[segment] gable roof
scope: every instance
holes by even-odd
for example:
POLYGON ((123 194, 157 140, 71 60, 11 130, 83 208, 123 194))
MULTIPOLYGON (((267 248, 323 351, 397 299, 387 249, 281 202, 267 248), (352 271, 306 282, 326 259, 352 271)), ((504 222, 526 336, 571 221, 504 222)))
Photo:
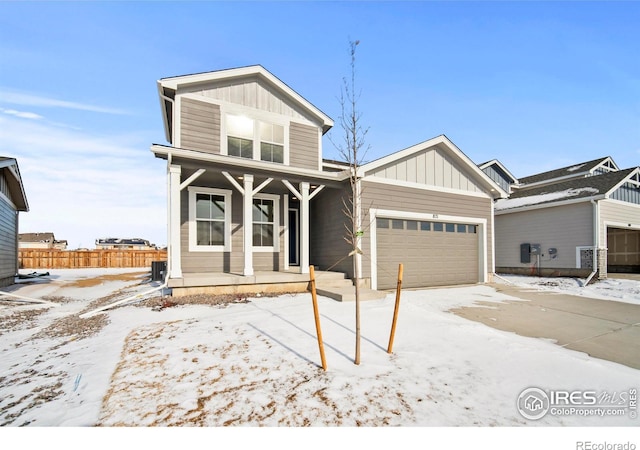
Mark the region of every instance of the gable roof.
POLYGON ((360 172, 364 175, 384 166, 414 155, 435 146, 445 150, 452 158, 455 161, 468 169, 469 171, 482 186, 495 197, 503 198, 508 196, 507 192, 502 189, 497 183, 492 180, 465 154, 450 140, 444 135, 440 135, 433 138, 415 145, 380 158, 360 166, 360 172))
POLYGON ((640 172, 640 167, 622 170, 587 177, 575 178, 551 184, 520 189, 516 191, 507 199, 501 199, 496 202, 495 207, 496 212, 535 206, 555 204, 563 202, 587 201, 604 198, 615 190, 633 175, 640 172))
POLYGON ((619 169, 611 157, 603 157, 594 160, 576 164, 569 166, 521 178, 519 180, 522 185, 529 185, 541 183, 557 179, 562 179, 586 176, 590 174, 596 168, 606 163, 611 163, 616 170, 619 169))
POLYGON ((50 243, 57 242, 55 240, 54 233, 50 232, 42 232, 38 233, 19 233, 19 242, 52 242, 50 243))
POLYGON ((323 135, 333 126, 333 120, 282 81, 260 65, 249 66, 194 74, 162 78, 157 83, 163 114, 163 118, 167 140, 172 143, 170 130, 172 119, 171 104, 175 97, 175 92, 180 88, 246 77, 254 76, 272 86, 285 96, 302 107, 308 113, 322 124, 323 135))
POLYGON ((17 161, 15 158, 5 157, 0 156, 0 169, 5 175, 10 193, 10 199, 14 204, 17 211, 28 211, 29 209, 28 203, 17 161))
POLYGON ((493 160, 485 162, 485 163, 478 164, 478 167, 482 170, 483 170, 488 167, 492 166, 496 166, 500 168, 511 180, 511 184, 516 184, 520 181, 499 161, 500 160, 494 159, 493 160))

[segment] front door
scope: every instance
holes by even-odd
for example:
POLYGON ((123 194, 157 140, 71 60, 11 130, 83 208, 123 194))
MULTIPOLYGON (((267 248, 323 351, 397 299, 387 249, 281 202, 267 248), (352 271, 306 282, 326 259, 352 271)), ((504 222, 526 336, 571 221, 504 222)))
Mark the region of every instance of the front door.
POLYGON ((299 266, 300 245, 299 232, 299 209, 289 209, 289 219, 288 217, 289 225, 289 265, 294 266, 299 266))

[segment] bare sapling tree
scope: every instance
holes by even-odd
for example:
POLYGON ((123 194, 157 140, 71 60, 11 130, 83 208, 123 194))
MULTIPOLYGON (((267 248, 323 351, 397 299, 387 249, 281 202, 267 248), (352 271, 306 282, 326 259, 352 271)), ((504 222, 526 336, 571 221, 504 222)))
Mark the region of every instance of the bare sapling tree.
POLYGON ((343 139, 337 143, 331 140, 343 159, 349 165, 350 194, 347 198, 343 198, 343 212, 346 216, 344 240, 348 243, 353 263, 353 273, 355 289, 355 319, 356 343, 354 364, 360 365, 360 343, 361 339, 360 312, 361 264, 361 238, 363 234, 362 223, 361 205, 362 195, 359 177, 359 168, 363 161, 368 149, 365 139, 369 128, 363 128, 361 122, 362 115, 357 106, 361 91, 356 90, 356 48, 361 41, 349 41, 350 67, 350 77, 344 77, 339 99, 341 108, 341 113, 339 121, 343 134, 343 139))

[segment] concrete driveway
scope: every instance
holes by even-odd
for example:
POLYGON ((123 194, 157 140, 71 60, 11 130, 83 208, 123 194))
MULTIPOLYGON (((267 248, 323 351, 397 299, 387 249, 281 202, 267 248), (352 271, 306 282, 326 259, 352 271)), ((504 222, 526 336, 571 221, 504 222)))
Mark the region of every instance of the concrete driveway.
POLYGON ((532 290, 509 285, 491 284, 497 291, 526 301, 507 301, 503 303, 487 302, 480 307, 464 307, 453 309, 452 312, 467 319, 476 321, 501 330, 514 332, 520 335, 554 340, 558 345, 574 350, 584 352, 592 356, 640 369, 640 305, 532 290))

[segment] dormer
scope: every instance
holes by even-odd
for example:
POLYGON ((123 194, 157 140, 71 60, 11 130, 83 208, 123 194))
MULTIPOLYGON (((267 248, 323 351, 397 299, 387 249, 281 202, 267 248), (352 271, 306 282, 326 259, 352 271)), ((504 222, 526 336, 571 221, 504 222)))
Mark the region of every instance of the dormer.
POLYGON ((274 164, 322 171, 322 137, 333 125, 333 121, 321 111, 261 66, 257 65, 247 67, 160 79, 157 83, 163 114, 166 138, 173 147, 238 158, 244 158, 269 164, 274 164))
POLYGON ((505 192, 510 193, 512 192, 512 188, 518 186, 518 179, 510 173, 502 163, 496 159, 477 165, 481 170, 502 188, 505 192))

